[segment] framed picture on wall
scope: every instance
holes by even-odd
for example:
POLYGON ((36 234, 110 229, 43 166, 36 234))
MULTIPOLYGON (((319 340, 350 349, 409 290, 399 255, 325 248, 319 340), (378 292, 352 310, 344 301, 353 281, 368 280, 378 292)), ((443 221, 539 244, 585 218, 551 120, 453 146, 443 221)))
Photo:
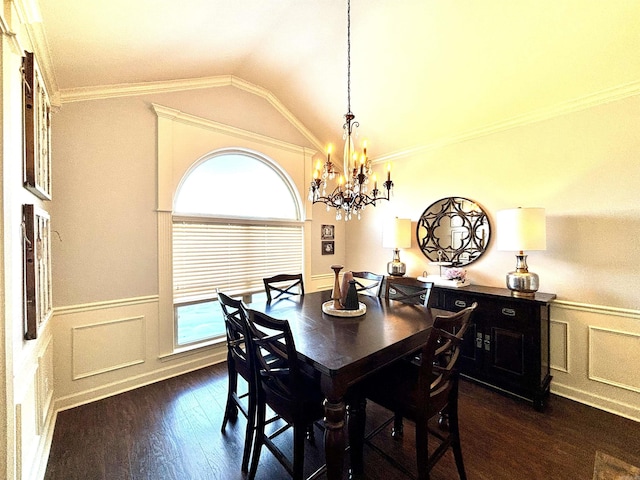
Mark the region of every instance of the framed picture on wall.
POLYGON ((36 339, 39 328, 52 314, 50 238, 50 218, 48 212, 26 203, 23 207, 23 239, 24 305, 24 335, 27 340, 36 339))
POLYGON ((334 241, 322 241, 322 255, 333 255, 334 253, 334 241))
POLYGON ((51 149, 50 126, 51 104, 41 74, 32 52, 25 52, 23 59, 23 117, 24 137, 23 141, 24 173, 24 187, 43 200, 51 200, 51 149))
POLYGON ((334 240, 334 235, 335 229, 334 225, 322 225, 321 228, 321 239, 324 240, 334 240))

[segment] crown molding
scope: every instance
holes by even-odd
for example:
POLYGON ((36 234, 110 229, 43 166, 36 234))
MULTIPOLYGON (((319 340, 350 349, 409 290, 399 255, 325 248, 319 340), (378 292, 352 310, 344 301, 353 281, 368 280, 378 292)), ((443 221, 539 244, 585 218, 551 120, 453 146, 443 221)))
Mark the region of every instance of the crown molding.
POLYGON ((38 2, 37 0, 12 0, 12 2, 15 6, 21 22, 27 24, 31 24, 42 23, 42 18, 38 2))
POLYGON ((182 79, 166 81, 123 84, 95 87, 83 87, 60 90, 60 100, 62 104, 76 102, 130 96, 134 96, 190 90, 231 86, 247 92, 264 99, 273 107, 296 129, 319 150, 323 150, 322 144, 319 140, 290 110, 285 107, 273 93, 266 89, 232 75, 217 76, 192 79, 182 79))
POLYGON ((92 86, 64 89, 60 91, 60 99, 63 104, 68 103, 123 97, 144 95, 200 89, 221 87, 234 85, 233 75, 222 75, 220 76, 208 77, 192 79, 181 79, 166 81, 146 82, 108 85, 104 86, 92 86))
POLYGON ((640 81, 637 81, 607 89, 574 99, 546 108, 537 110, 521 115, 516 116, 456 135, 441 138, 427 144, 419 145, 373 158, 371 163, 383 163, 392 160, 398 160, 442 148, 449 145, 455 144, 518 127, 524 126, 558 117, 627 98, 640 94, 640 81))
POLYGON ((11 17, 7 18, 5 14, 12 16, 12 11, 8 11, 10 12, 0 10, 0 33, 7 38, 9 45, 11 49, 14 53, 21 54, 22 50, 19 39, 17 35, 11 28, 11 17))
MULTIPOLYGON (((10 0, 16 15, 16 20, 24 25, 28 43, 33 51, 45 84, 50 96, 52 107, 59 107, 59 101, 57 81, 56 80, 49 47, 42 25, 42 18, 37 0, 10 0)), ((24 55, 25 47, 17 43, 16 50, 20 55, 24 55)))
MULTIPOLYGON (((418 145, 372 158, 374 164, 398 160, 435 150, 451 145, 558 117, 640 94, 640 80, 597 92, 557 104, 550 107, 536 110, 458 134, 438 139, 426 144, 418 145)), ((62 90, 59 96, 61 103, 67 103, 117 97, 150 94, 175 91, 232 86, 265 99, 320 151, 324 150, 322 143, 268 90, 231 75, 190 79, 183 79, 170 81, 115 85, 99 87, 84 87, 62 90)))

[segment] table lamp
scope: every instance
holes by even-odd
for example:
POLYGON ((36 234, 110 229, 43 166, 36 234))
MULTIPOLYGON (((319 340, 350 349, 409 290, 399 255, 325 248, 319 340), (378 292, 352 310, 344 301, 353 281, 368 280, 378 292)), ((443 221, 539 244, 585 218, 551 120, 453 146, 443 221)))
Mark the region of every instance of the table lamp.
POLYGON ((401 248, 411 248, 411 219, 404 219, 394 218, 387 223, 383 231, 383 248, 394 248, 394 253, 393 260, 387 264, 387 272, 393 276, 403 276, 406 272, 406 264, 400 261, 399 252, 401 248))
POLYGON ((497 211, 497 250, 519 252, 516 256, 516 270, 506 275, 506 282, 507 286, 515 297, 533 297, 539 286, 539 278, 537 274, 528 271, 528 267, 524 250, 546 250, 546 229, 545 210, 541 208, 517 208, 513 209, 497 211))

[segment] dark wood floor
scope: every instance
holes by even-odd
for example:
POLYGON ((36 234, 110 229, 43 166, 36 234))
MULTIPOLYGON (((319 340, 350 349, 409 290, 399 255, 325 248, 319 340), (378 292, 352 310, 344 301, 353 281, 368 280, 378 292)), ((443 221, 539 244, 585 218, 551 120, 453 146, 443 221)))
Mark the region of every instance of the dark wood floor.
MULTIPOLYGON (((121 479, 142 480, 243 479, 240 469, 245 422, 241 419, 227 427, 226 436, 219 433, 227 385, 226 364, 221 364, 63 412, 58 415, 45 480, 114 480, 121 479)), ((460 390, 460 417, 463 454, 469 480, 592 479, 595 452, 599 450, 634 465, 640 466, 640 424, 552 395, 546 413, 539 413, 526 404, 502 396, 477 385, 463 381, 460 390)), ((403 479, 403 474, 386 464, 376 452, 365 446, 365 473, 367 479, 379 480, 403 479)), ((406 424, 403 442, 392 441, 384 432, 377 439, 413 470, 413 440, 411 424, 406 424)), ((268 452, 263 452, 257 478, 273 480, 288 477, 268 452)), ((432 479, 448 480, 457 478, 450 451, 433 470, 432 479)), ((307 445, 307 470, 311 472, 322 463, 322 436, 318 434, 318 446, 307 445)), ((372 424, 387 414, 369 402, 368 419, 372 424)))

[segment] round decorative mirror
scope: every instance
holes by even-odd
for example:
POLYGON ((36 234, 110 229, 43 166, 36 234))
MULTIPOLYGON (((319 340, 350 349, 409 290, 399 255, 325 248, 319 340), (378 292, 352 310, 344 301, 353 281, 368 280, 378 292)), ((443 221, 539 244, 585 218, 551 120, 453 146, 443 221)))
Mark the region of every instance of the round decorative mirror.
POLYGON ((479 258, 485 251, 489 243, 491 231, 488 217, 481 207, 474 201, 460 197, 448 197, 436 201, 426 209, 418 220, 416 232, 418 245, 425 256, 430 260, 439 264, 460 267, 471 263, 479 258))

